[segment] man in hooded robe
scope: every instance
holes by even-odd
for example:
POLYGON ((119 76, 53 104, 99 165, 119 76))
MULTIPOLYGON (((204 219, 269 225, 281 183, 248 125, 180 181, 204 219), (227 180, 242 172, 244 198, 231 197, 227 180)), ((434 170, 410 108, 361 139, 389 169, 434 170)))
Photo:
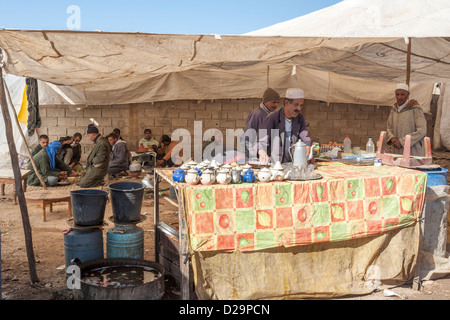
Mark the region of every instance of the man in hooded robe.
POLYGON ((407 134, 411 136, 410 156, 424 156, 425 154, 424 140, 427 130, 427 123, 422 109, 417 101, 413 99, 410 99, 410 90, 408 85, 402 83, 397 85, 395 92, 395 97, 397 101, 391 109, 387 122, 387 143, 391 148, 391 152, 397 154, 403 154, 406 137, 407 134))
MULTIPOLYGON (((59 141, 54 141, 49 144, 46 148, 38 152, 33 158, 36 165, 38 171, 44 182, 49 185, 48 181, 48 177, 52 176, 56 177, 61 180, 67 177, 67 174, 72 172, 72 168, 71 168, 62 161, 57 158, 56 155, 58 151, 62 146, 59 141)), ((30 170, 27 180, 27 184, 31 186, 42 186, 40 181, 37 175, 31 162, 30 162, 27 169, 30 170)))
POLYGON ((87 169, 85 173, 81 178, 78 185, 83 188, 88 188, 97 187, 103 185, 105 177, 108 173, 108 169, 110 160, 111 147, 107 139, 99 134, 99 130, 92 124, 88 126, 87 133, 90 140, 94 142, 94 146, 87 158, 86 163, 87 169))

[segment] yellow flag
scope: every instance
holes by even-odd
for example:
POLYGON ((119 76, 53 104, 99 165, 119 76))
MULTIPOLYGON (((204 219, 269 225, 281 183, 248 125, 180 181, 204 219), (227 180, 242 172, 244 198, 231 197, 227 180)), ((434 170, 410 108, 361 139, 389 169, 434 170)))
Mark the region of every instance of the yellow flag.
POLYGON ((22 101, 21 108, 18 114, 18 120, 19 122, 24 124, 27 125, 28 119, 28 109, 27 111, 28 104, 26 90, 27 90, 27 86, 25 84, 22 101))

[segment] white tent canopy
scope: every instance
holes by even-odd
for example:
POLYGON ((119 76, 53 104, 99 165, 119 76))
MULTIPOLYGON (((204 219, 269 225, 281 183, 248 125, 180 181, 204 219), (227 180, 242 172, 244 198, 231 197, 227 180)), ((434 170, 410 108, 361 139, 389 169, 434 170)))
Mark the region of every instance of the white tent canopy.
MULTIPOLYGON (((369 74, 371 79, 379 82, 379 88, 384 91, 383 82, 387 80, 401 82, 406 82, 408 43, 410 47, 410 76, 413 83, 411 94, 420 102, 425 112, 429 112, 430 89, 434 82, 445 82, 449 81, 450 61, 450 2, 446 0, 415 0, 411 1, 399 0, 347 0, 304 16, 248 33, 253 36, 324 37, 342 38, 343 40, 356 37, 373 38, 373 43, 367 43, 359 47, 354 47, 349 50, 337 51, 332 48, 323 48, 307 54, 308 60, 303 54, 301 58, 292 58, 303 62, 302 66, 321 70, 334 80, 330 88, 345 94, 349 92, 348 83, 342 82, 341 74, 354 79, 347 81, 358 85, 354 78, 365 78, 369 74), (376 41, 382 37, 398 37, 397 41, 387 42, 376 41), (339 88, 339 84, 344 84, 344 87, 339 88)), ((441 144, 450 150, 450 106, 447 102, 450 92, 443 90, 438 112, 434 136, 434 147, 438 148, 441 144)), ((339 96, 338 101, 346 98, 339 96)))
POLYGON ((245 35, 272 36, 341 38, 366 37, 418 37, 422 38, 431 37, 450 37, 450 24, 448 18, 450 14, 450 3, 446 0, 345 0, 334 5, 303 16, 248 33, 245 35))

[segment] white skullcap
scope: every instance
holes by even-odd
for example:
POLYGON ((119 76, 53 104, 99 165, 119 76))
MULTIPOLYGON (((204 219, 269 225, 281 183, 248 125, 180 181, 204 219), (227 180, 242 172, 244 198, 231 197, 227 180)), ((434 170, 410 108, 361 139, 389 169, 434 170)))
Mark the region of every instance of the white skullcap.
POLYGON ((287 89, 285 98, 290 99, 304 99, 304 92, 302 89, 294 88, 291 88, 287 89))
POLYGON ((407 84, 401 83, 396 86, 396 90, 400 89, 409 92, 409 86, 407 84))

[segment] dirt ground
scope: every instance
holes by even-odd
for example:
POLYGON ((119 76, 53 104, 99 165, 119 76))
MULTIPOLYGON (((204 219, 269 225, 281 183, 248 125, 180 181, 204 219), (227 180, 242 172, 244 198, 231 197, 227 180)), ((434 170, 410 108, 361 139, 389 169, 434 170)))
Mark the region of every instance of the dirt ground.
MULTIPOLYGON (((64 231, 70 229, 68 207, 67 203, 58 203, 53 205, 53 213, 47 207, 46 222, 42 221, 41 207, 37 204, 31 203, 27 204, 28 213, 32 230, 33 247, 39 283, 32 284, 30 278, 23 226, 19 205, 14 205, 12 199, 12 185, 6 185, 4 197, 0 197, 1 264, 1 291, 3 300, 64 300, 73 299, 71 292, 66 286, 64 240, 64 231)), ((154 209, 153 192, 145 192, 141 213, 146 219, 137 225, 144 230, 144 259, 155 261, 154 242, 154 209)), ((161 199, 160 206, 160 219, 178 230, 178 215, 176 207, 167 201, 161 199)), ((166 280, 166 293, 163 299, 179 299, 179 287, 175 280, 169 276, 166 280)), ((106 257, 106 232, 115 225, 108 218, 112 216, 111 204, 107 203, 105 212, 104 241, 105 259, 106 257)), ((26 193, 43 188, 28 187, 26 193)), ((72 186, 58 187, 51 189, 70 189, 72 186)), ((164 191, 161 197, 169 197, 169 191, 164 191)), ((165 189, 170 186, 162 183, 161 189, 165 189)))
MULTIPOLYGON (((63 231, 70 228, 68 221, 69 217, 67 203, 55 204, 52 213, 47 212, 47 222, 42 222, 41 209, 37 204, 30 203, 27 205, 32 231, 33 246, 39 282, 32 285, 30 279, 23 227, 19 205, 12 204, 12 185, 6 185, 6 196, 0 197, 1 267, 1 291, 3 300, 68 300, 73 299, 71 292, 66 286, 66 281, 64 268, 65 260, 63 231)), ((400 287, 392 288, 394 292, 402 295, 409 300, 450 300, 450 274, 440 279, 424 282, 420 291, 413 289, 411 283, 400 287)), ((154 208, 153 193, 146 193, 143 201, 141 213, 146 216, 146 220, 138 225, 144 230, 144 259, 154 261, 154 241, 153 216, 154 208)), ((178 224, 177 207, 165 200, 161 200, 160 209, 161 220, 178 230, 178 224)), ((179 299, 179 286, 172 277, 166 277, 166 293, 162 299, 175 300, 179 299)), ((343 298, 347 300, 400 300, 396 297, 385 297, 381 290, 368 295, 349 297, 343 298)), ((111 203, 106 207, 105 222, 109 225, 104 227, 104 236, 109 228, 113 227, 113 223, 107 219, 112 216, 111 203)), ((450 153, 446 153, 435 161, 450 170, 450 153)), ((34 191, 37 187, 28 187, 27 192, 34 191)), ((169 197, 169 191, 164 191, 162 196, 169 197)), ((161 188, 167 188, 163 181, 161 188)), ((66 186, 54 188, 71 188, 66 186)), ((106 253, 106 242, 104 246, 106 253)))

